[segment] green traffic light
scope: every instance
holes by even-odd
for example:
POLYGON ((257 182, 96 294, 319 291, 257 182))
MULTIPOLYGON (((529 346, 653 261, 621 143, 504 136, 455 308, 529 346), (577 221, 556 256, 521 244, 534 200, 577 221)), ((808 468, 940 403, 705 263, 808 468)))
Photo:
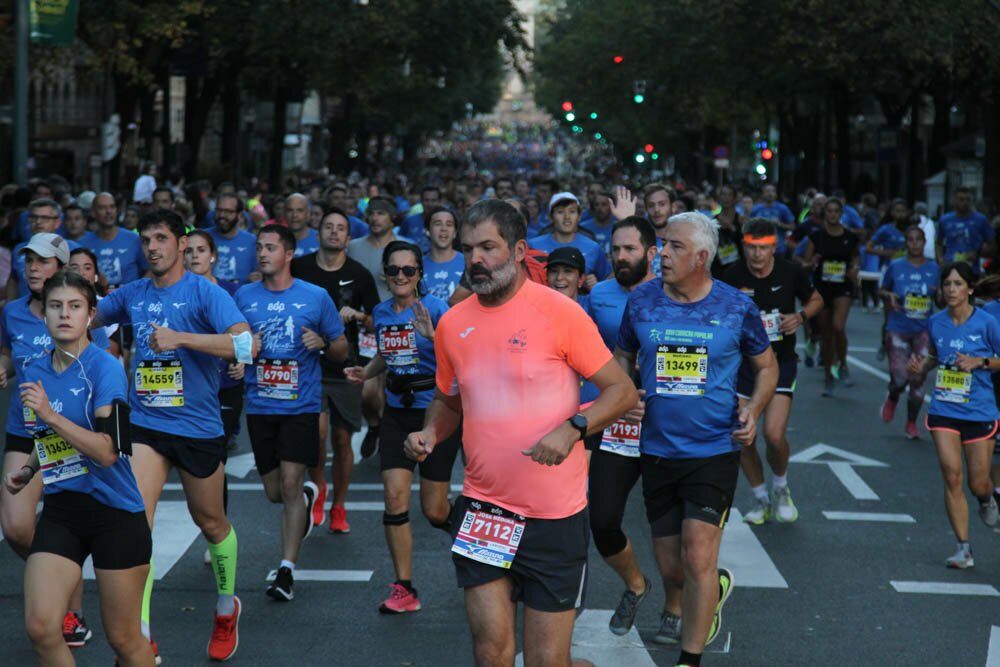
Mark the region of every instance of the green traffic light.
POLYGON ((653 152, 650 157, 651 157, 652 160, 658 160, 659 158, 659 154, 655 152, 653 152))
POLYGON ((592 112, 591 114, 590 112, 590 118, 591 120, 595 120, 598 119, 598 115, 596 112, 592 112))
POLYGON ((601 140, 603 136, 601 132, 595 132, 594 134, 594 138, 598 140, 601 140))
POLYGON ((644 101, 644 95, 640 94, 635 94, 633 99, 636 104, 642 104, 644 101))
POLYGON ((565 120, 568 122, 572 122, 574 121, 576 117, 574 113, 573 112, 569 112, 565 114, 565 120))

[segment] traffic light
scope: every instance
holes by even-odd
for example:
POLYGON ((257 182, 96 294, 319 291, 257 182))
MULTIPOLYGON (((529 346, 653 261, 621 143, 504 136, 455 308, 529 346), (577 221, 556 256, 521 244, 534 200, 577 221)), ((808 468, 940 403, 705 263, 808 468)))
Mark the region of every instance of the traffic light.
POLYGON ((637 104, 641 104, 645 101, 646 84, 646 80, 635 80, 633 83, 633 101, 637 104))
POLYGON ((638 164, 642 164, 645 162, 646 158, 644 154, 642 153, 637 153, 634 158, 635 162, 638 164))
POLYGON ((595 112, 591 112, 590 114, 590 118, 591 120, 595 120, 598 119, 598 114, 595 112))
POLYGON ((568 122, 573 122, 576 118, 575 114, 571 111, 565 114, 565 120, 568 122))
POLYGON ((769 148, 764 148, 761 152, 761 158, 764 160, 769 160, 773 158, 773 151, 769 148))
POLYGON ((644 151, 647 153, 653 153, 654 149, 655 148, 653 144, 646 143, 644 147, 644 151))
POLYGON ((573 105, 571 101, 564 101, 561 106, 563 111, 565 112, 569 112, 573 110, 573 105))
POLYGON ((624 55, 614 55, 613 60, 614 64, 619 64, 623 63, 624 59, 624 55))
POLYGON ((595 132, 593 136, 594 136, 594 139, 599 140, 601 140, 603 136, 601 132, 595 132))

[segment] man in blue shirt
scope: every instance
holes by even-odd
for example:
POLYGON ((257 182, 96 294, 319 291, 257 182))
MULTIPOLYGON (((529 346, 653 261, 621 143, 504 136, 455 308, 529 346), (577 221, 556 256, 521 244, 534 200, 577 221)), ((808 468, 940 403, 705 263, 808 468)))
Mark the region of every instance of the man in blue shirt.
POLYGON ((569 192, 562 192, 552 196, 549 212, 553 227, 552 233, 536 237, 529 241, 529 246, 549 253, 559 247, 571 246, 580 250, 586 261, 586 273, 585 284, 588 291, 611 272, 608 260, 601 248, 596 242, 578 234, 580 207, 577 197, 569 192))
POLYGON ((613 226, 616 220, 612 214, 610 195, 602 190, 589 195, 590 203, 589 217, 581 222, 580 226, 581 230, 586 230, 592 233, 596 242, 600 245, 605 255, 611 256, 611 239, 613 226))
POLYGON ((462 278, 465 268, 464 257, 455 250, 454 245, 457 234, 457 220, 453 212, 441 207, 427 209, 427 230, 424 237, 429 239, 430 249, 423 259, 424 268, 423 291, 448 302, 462 278))
POLYGON ((785 237, 795 229, 795 219, 790 210, 785 204, 777 200, 776 187, 772 184, 765 184, 761 192, 761 201, 754 206, 750 213, 750 217, 762 217, 773 221, 778 229, 778 239, 777 254, 780 256, 784 254, 786 246, 785 237))
POLYGON ((91 209, 97 225, 96 233, 85 237, 83 245, 89 248, 97 255, 99 271, 104 275, 110 288, 116 288, 139 279, 148 270, 139 236, 118 226, 118 210, 114 197, 107 192, 96 195, 91 209))
POLYGON ((316 230, 310 227, 310 202, 304 194, 294 193, 285 198, 285 214, 288 225, 296 240, 295 257, 300 256, 314 252, 319 248, 319 243, 316 230))
POLYGON ((347 356, 348 346, 342 321, 331 298, 324 288, 291 277, 291 265, 296 241, 290 230, 273 223, 260 230, 255 248, 263 281, 243 286, 236 294, 236 303, 261 341, 261 352, 254 365, 245 372, 247 422, 255 460, 268 500, 283 504, 281 523, 282 558, 274 580, 267 590, 267 596, 279 601, 293 600, 294 569, 303 538, 311 531, 313 506, 319 495, 317 484, 305 481, 306 466, 315 466, 318 459, 319 421, 322 393, 320 355, 325 355, 335 362, 342 362, 347 356))
POLYGON ((400 235, 414 241, 425 255, 431 250, 431 243, 427 236, 429 231, 425 227, 426 213, 432 209, 442 207, 442 200, 440 188, 433 186, 426 186, 421 190, 419 211, 412 213, 405 218, 400 226, 400 235))
POLYGON ((628 416, 642 419, 640 439, 643 492, 657 560, 668 589, 660 633, 681 642, 680 664, 698 664, 705 645, 719 634, 721 608, 732 588, 732 574, 726 569, 716 570, 718 551, 738 479, 741 447, 754 443, 757 420, 774 393, 778 378, 777 363, 756 304, 739 290, 711 278, 710 269, 719 242, 714 223, 702 214, 690 212, 670 217, 660 261, 662 280, 643 283, 629 295, 617 341, 616 357, 624 369, 632 369, 637 360, 645 399, 628 416), (747 404, 740 409, 735 385, 738 369, 745 358, 754 367, 754 390, 747 404), (683 602, 680 589, 669 582, 683 581, 683 602))
MULTIPOLYGON (((221 288, 185 270, 182 258, 188 242, 182 218, 174 211, 154 210, 140 219, 139 234, 152 277, 129 282, 98 303, 97 316, 91 326, 131 324, 136 335, 130 396, 133 450, 132 463, 151 527, 159 497, 171 468, 177 468, 186 494, 190 513, 208 541, 217 587, 214 628, 208 648, 209 658, 226 661, 237 651, 240 602, 235 595, 235 574, 237 558, 237 537, 225 514, 223 499, 225 445, 218 392, 219 375, 217 359, 250 362, 255 345, 250 342, 250 327, 230 296, 221 288)), ((152 561, 142 608, 143 634, 149 637, 149 599, 154 571, 152 561)))
POLYGON ((259 279, 255 249, 256 239, 254 235, 240 228, 238 224, 243 212, 242 202, 235 194, 227 193, 219 195, 216 205, 215 216, 216 226, 207 230, 215 242, 217 254, 217 259, 212 272, 222 287, 231 294, 252 280, 259 279))
POLYGON ((986 216, 972 208, 972 193, 969 187, 958 187, 955 193, 955 210, 944 214, 938 222, 937 231, 938 259, 939 264, 961 261, 968 262, 975 272, 979 272, 980 256, 992 256, 995 233, 986 216))

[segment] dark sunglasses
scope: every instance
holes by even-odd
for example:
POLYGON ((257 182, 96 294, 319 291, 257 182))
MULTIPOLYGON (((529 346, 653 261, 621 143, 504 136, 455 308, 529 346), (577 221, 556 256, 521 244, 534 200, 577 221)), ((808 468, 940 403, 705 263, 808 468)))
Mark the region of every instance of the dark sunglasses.
POLYGON ((401 271, 406 278, 414 277, 418 271, 418 267, 412 266, 408 266, 402 267, 394 265, 388 265, 384 267, 385 274, 389 277, 396 277, 401 271))

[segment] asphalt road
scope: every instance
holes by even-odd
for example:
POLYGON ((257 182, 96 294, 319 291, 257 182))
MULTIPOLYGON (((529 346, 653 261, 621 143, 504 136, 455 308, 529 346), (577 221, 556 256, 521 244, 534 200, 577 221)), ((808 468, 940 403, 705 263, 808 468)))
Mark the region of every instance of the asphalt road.
MULTIPOLYGON (((801 367, 789 435, 794 455, 788 478, 801 515, 797 522, 750 528, 735 514, 725 534, 721 561, 735 572, 736 589, 726 607, 722 635, 708 650, 705 665, 1000 665, 1000 537, 978 523, 974 513, 970 532, 977 567, 962 572, 945 569, 943 560, 954 551, 954 539, 944 513, 941 483, 933 447, 925 432, 917 442, 905 440, 901 413, 890 426, 877 419, 885 390, 884 363, 875 360, 880 315, 853 310, 849 324, 854 389, 840 389, 834 399, 821 398, 822 372, 801 367), (997 647, 988 658, 992 630, 997 630, 997 647)), ((230 515, 240 542, 237 588, 244 605, 236 664, 251 665, 433 666, 471 664, 471 643, 465 623, 462 595, 455 585, 447 538, 420 518, 416 494, 411 509, 415 536, 414 579, 424 609, 406 616, 382 616, 376 610, 394 576, 381 529, 381 487, 375 459, 358 464, 349 498, 350 535, 329 535, 325 526, 315 531, 303 548, 293 602, 282 604, 265 598, 266 578, 279 559, 279 508, 268 504, 246 456, 250 448, 244 434, 231 467, 230 515)), ((187 515, 174 477, 162 497, 155 542, 158 575, 152 602, 152 627, 165 665, 205 665, 214 599, 214 578, 202 559, 205 545, 187 515)), ((592 548, 586 612, 578 619, 573 653, 604 666, 674 665, 678 650, 652 644, 663 594, 654 591, 641 608, 636 632, 619 639, 608 632, 605 624, 621 593, 620 583, 592 548)), ((22 564, 9 549, 0 546, 0 665, 27 665, 33 662, 22 619, 22 564)), ((85 611, 96 636, 88 646, 73 653, 80 665, 111 665, 114 659, 101 631, 96 585, 86 581, 85 611)), ((638 488, 634 491, 625 522, 646 574, 656 579, 638 488)), ((741 479, 735 508, 747 511, 752 503, 748 485, 741 479)))

